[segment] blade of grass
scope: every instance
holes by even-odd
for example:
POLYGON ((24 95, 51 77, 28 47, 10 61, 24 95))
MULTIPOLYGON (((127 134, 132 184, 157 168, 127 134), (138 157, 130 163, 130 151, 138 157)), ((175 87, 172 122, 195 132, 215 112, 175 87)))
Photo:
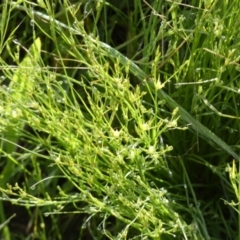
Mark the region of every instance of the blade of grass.
POLYGON ((5 226, 10 222, 10 220, 16 216, 16 214, 14 214, 8 218, 4 223, 0 224, 0 229, 1 231, 4 227, 5 226))
MULTIPOLYGON (((228 168, 230 180, 235 194, 238 201, 237 203, 232 202, 228 202, 228 204, 234 208, 238 213, 238 219, 239 217, 238 224, 238 239, 240 239, 240 203, 239 205, 240 199, 240 183, 239 185, 240 176, 239 171, 240 169, 237 170, 236 164, 234 160, 232 163, 232 167, 228 164, 227 170, 228 168)), ((238 168, 240 168, 239 166, 238 168)))

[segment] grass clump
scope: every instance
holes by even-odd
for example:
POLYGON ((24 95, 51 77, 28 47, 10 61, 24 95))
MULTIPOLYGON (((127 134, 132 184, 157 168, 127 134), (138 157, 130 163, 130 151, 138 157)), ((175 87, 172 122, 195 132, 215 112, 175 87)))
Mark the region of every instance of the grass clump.
POLYGON ((36 4, 25 0, 16 2, 10 0, 1 5, 2 16, 1 35, 1 96, 0 100, 1 124, 1 155, 0 176, 2 237, 13 240, 20 232, 21 238, 63 239, 67 236, 74 239, 173 239, 235 239, 238 231, 238 172, 235 165, 238 161, 239 137, 238 91, 239 59, 237 53, 239 48, 236 16, 238 3, 219 3, 215 1, 184 3, 168 1, 121 1, 84 1, 80 3, 61 1, 54 3, 50 1, 40 1, 36 4), (24 221, 19 223, 19 216, 23 210, 24 221), (25 19, 19 23, 23 14, 25 19))

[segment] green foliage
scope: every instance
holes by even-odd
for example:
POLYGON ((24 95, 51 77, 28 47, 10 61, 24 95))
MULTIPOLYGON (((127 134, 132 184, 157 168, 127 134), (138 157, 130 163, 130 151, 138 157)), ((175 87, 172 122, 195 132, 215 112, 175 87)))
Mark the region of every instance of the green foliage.
POLYGON ((16 1, 8 1, 1 5, 1 60, 0 130, 1 136, 0 189, 1 193, 0 226, 3 239, 27 238, 52 239, 88 239, 235 239, 240 229, 238 202, 239 196, 238 178, 239 120, 239 55, 238 2, 196 1, 191 3, 175 1, 71 1, 40 1, 36 4, 29 1, 16 1), (17 214, 24 210, 24 221, 20 222, 17 214), (19 229, 14 228, 18 222, 19 229))

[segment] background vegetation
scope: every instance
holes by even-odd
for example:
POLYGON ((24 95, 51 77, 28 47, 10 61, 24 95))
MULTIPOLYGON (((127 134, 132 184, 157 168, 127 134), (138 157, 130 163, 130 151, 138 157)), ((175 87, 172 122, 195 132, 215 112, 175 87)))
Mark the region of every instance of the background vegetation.
POLYGON ((0 47, 1 54, 0 63, 0 146, 0 233, 2 239, 166 239, 240 239, 239 202, 239 166, 240 96, 239 69, 240 34, 239 1, 202 0, 198 1, 144 0, 105 0, 60 1, 40 0, 36 2, 23 0, 6 0, 1 4, 0 47))

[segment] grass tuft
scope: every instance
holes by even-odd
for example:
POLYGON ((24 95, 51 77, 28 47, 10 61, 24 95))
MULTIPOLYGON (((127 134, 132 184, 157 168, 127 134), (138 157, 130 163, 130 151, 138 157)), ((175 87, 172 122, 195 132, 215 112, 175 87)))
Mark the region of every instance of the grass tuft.
POLYGON ((15 2, 10 0, 1 5, 0 58, 1 73, 0 80, 0 139, 1 143, 0 170, 0 221, 1 237, 5 239, 25 238, 56 239, 160 239, 235 239, 240 233, 238 200, 239 196, 238 178, 239 142, 239 57, 238 2, 200 1, 185 2, 173 1, 67 1, 39 1, 35 3, 23 0, 15 2))

